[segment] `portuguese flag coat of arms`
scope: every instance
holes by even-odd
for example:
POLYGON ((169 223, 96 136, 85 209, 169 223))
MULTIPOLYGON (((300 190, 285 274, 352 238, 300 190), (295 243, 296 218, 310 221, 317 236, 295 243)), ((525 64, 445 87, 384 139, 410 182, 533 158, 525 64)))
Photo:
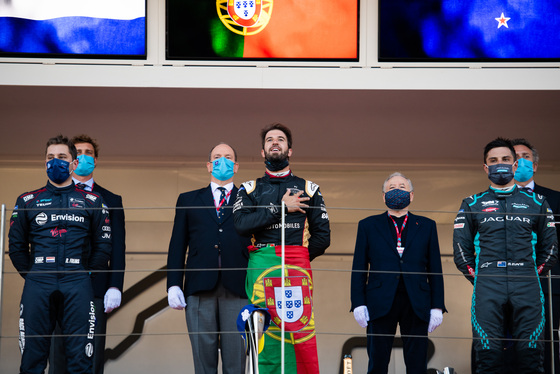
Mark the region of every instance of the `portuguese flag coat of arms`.
POLYGON ((284 295, 282 290, 281 246, 270 246, 258 249, 249 246, 250 254, 247 275, 246 288, 248 296, 251 302, 259 306, 268 308, 271 315, 271 324, 264 336, 265 341, 263 350, 259 355, 259 372, 274 374, 281 372, 281 343, 285 344, 285 350, 284 367, 285 373, 312 374, 319 373, 319 369, 313 312, 313 281, 309 258, 308 249, 300 246, 285 246, 285 262, 284 295), (281 336, 281 328, 282 316, 285 316, 285 330, 284 337, 281 336))
POLYGON ((166 0, 166 21, 167 29, 166 58, 178 60, 205 59, 291 59, 300 60, 313 59, 358 60, 358 0, 333 0, 327 1, 305 0, 166 0))

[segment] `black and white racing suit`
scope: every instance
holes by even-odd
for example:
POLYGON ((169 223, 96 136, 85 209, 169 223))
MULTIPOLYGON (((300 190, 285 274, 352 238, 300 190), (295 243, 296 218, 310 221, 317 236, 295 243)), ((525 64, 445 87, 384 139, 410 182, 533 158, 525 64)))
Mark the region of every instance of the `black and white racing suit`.
POLYGON ((548 204, 543 196, 522 191, 514 187, 506 192, 490 188, 486 191, 464 199, 454 223, 453 245, 455 265, 474 285, 472 297, 471 320, 477 358, 477 370, 483 373, 496 373, 501 371, 502 357, 502 340, 504 336, 504 318, 512 318, 511 333, 516 345, 520 373, 542 373, 542 341, 540 341, 545 323, 544 297, 539 283, 539 274, 545 274, 557 261, 557 241, 554 218, 548 204))

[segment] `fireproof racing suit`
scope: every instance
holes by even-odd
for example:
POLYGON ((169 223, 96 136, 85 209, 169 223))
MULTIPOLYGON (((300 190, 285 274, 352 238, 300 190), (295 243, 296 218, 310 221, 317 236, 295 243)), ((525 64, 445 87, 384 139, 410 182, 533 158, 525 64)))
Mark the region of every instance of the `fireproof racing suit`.
POLYGON ((74 184, 59 189, 49 182, 44 188, 19 195, 10 221, 9 244, 9 254, 13 264, 25 281, 20 307, 19 333, 22 356, 20 373, 43 373, 46 365, 52 333, 57 319, 62 328, 65 344, 68 371, 74 373, 91 373, 95 320, 92 285, 89 270, 106 270, 111 250, 111 228, 108 212, 102 198, 97 194, 77 189, 74 184))
POLYGON ((330 235, 329 220, 324 201, 317 184, 295 176, 291 173, 284 177, 275 177, 267 173, 261 178, 243 183, 239 190, 233 211, 236 230, 242 235, 252 235, 252 245, 256 248, 281 245, 281 200, 286 191, 291 190, 291 194, 295 194, 300 191, 305 191, 301 196, 311 198, 306 203, 310 207, 305 209, 307 213, 297 212, 287 214, 285 218, 285 245, 302 246, 308 248, 310 260, 322 255, 330 243, 330 235))
POLYGON ((541 355, 543 346, 541 339, 545 321, 544 296, 540 287, 539 274, 545 274, 557 260, 557 241, 554 218, 548 204, 543 196, 513 188, 507 191, 491 189, 464 199, 454 224, 453 247, 456 266, 474 285, 472 297, 471 318, 478 371, 484 373, 502 373, 502 339, 504 335, 504 319, 512 319, 511 333, 516 346, 519 373, 543 373, 541 355))

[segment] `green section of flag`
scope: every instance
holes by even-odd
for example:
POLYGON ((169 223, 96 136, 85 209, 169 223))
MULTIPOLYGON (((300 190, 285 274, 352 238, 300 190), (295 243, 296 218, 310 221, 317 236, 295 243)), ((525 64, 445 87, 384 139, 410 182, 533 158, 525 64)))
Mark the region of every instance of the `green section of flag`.
MULTIPOLYGON (((252 303, 259 305, 261 307, 267 307, 264 295, 264 285, 259 277, 265 272, 267 277, 281 277, 281 269, 270 271, 270 267, 281 266, 281 258, 277 256, 274 247, 266 247, 250 253, 247 272, 246 289, 247 294, 252 303), (255 286, 258 279, 259 281, 255 286)), ((274 325, 272 322, 268 332, 263 335, 265 340, 263 351, 259 355, 259 372, 264 373, 277 374, 281 374, 281 348, 280 333, 277 331, 273 333, 274 325), (269 335, 274 334, 274 338, 269 335)), ((285 344, 285 354, 284 358, 285 368, 285 373, 297 373, 297 366, 295 352, 295 348, 293 344, 285 344)), ((290 333, 285 333, 285 339, 290 341, 291 337, 290 333)))
POLYGON ((224 57, 243 57, 244 45, 244 37, 234 33, 227 29, 220 20, 217 18, 209 21, 210 27, 209 26, 212 43, 212 48, 217 56, 224 57))

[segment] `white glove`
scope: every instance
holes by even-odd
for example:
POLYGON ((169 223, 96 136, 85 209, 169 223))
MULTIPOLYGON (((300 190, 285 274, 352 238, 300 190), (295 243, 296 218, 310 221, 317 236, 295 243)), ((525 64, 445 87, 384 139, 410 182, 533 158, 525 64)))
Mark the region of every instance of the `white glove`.
POLYGON ((364 306, 359 306, 355 308, 354 309, 353 311, 354 317, 358 324, 363 328, 367 327, 369 319, 369 313, 367 307, 363 305, 364 306))
POLYGON ((176 286, 173 286, 168 289, 168 303, 170 307, 177 310, 181 310, 185 308, 187 304, 186 304, 185 300, 184 295, 180 287, 176 286))
POLYGON ((431 309, 430 314, 430 320, 428 328, 428 332, 431 333, 438 327, 441 325, 443 319, 442 310, 440 309, 431 309))
POLYGON ((104 311, 105 313, 109 313, 120 306, 121 302, 121 294, 120 290, 115 287, 110 287, 107 291, 104 297, 104 311))

